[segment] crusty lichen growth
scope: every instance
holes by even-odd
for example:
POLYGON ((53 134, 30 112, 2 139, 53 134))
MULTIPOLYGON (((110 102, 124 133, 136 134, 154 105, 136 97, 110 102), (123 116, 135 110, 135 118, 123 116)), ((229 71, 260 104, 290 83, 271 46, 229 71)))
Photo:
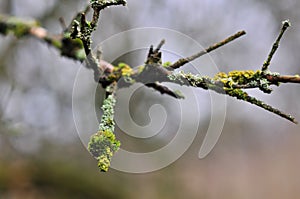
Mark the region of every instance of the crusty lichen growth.
POLYGON ((88 145, 88 149, 91 153, 97 160, 99 169, 104 172, 108 171, 110 164, 111 159, 113 155, 120 147, 120 143, 116 138, 114 132, 114 128, 115 124, 114 119, 114 109, 116 102, 114 94, 110 94, 104 101, 102 107, 103 113, 99 127, 99 129, 97 133, 92 136, 88 145))
MULTIPOLYGON (((181 71, 180 73, 170 75, 169 78, 172 81, 177 81, 181 82, 181 84, 200 88, 212 90, 216 92, 221 94, 225 94, 243 101, 253 104, 266 110, 276 114, 294 123, 298 123, 297 122, 294 117, 281 111, 267 104, 260 100, 248 95, 249 94, 241 89, 250 88, 258 88, 264 92, 269 93, 272 91, 269 87, 271 84, 266 77, 266 73, 264 73, 259 70, 255 72, 251 70, 247 70, 243 71, 232 71, 227 74, 222 72, 218 73, 212 78, 207 76, 195 75, 191 73, 185 73, 181 71), (185 79, 188 83, 186 85, 185 79)), ((276 77, 276 73, 271 73, 269 72, 272 76, 276 77)))
POLYGON ((111 130, 108 129, 103 131, 99 131, 91 137, 90 141, 88 145, 88 149, 91 153, 97 160, 99 169, 104 172, 108 171, 110 164, 111 159, 113 155, 120 147, 120 143, 116 138, 114 134, 111 130))
POLYGON ((214 76, 214 80, 223 82, 225 86, 231 87, 234 85, 243 85, 247 84, 252 81, 257 81, 261 76, 261 71, 259 70, 255 71, 251 70, 247 70, 243 71, 233 70, 235 71, 231 71, 227 74, 223 72, 218 73, 214 76))
POLYGON ((130 76, 133 74, 133 71, 131 67, 127 64, 121 62, 121 63, 118 64, 118 66, 114 67, 114 72, 118 73, 122 76, 124 77, 125 76, 129 77, 130 76))
POLYGON ((165 68, 167 68, 171 66, 172 64, 172 62, 168 61, 166 62, 165 62, 161 65, 165 68))
POLYGON ((249 94, 240 89, 225 89, 226 93, 227 94, 232 97, 234 97, 240 100, 242 100, 250 103, 260 107, 264 109, 280 116, 296 124, 298 123, 292 115, 286 114, 279 110, 265 103, 264 102, 253 97, 248 95, 249 94))

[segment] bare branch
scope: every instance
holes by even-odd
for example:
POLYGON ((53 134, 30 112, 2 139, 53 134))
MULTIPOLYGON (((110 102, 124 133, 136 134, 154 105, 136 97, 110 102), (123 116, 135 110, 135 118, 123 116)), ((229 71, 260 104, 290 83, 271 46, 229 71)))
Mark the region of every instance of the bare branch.
POLYGON ((283 83, 300 83, 300 76, 298 75, 293 76, 289 75, 277 76, 270 75, 266 75, 266 79, 269 79, 267 80, 274 84, 283 83))
POLYGON ((169 68, 175 69, 179 68, 184 65, 206 54, 234 40, 246 34, 246 32, 244 31, 240 31, 235 34, 227 38, 222 41, 215 44, 209 47, 204 50, 197 53, 189 57, 184 58, 180 59, 176 62, 172 64, 169 68))
POLYGON ((262 67, 262 70, 263 72, 267 70, 270 64, 273 57, 273 56, 277 50, 279 46, 280 41, 283 35, 287 29, 287 28, 291 26, 291 22, 290 24, 289 20, 286 20, 282 22, 282 27, 278 37, 277 38, 274 44, 273 45, 271 50, 266 61, 264 63, 262 67))
POLYGON ((91 25, 92 29, 95 29, 98 23, 98 22, 100 15, 100 11, 110 6, 117 5, 121 5, 125 6, 127 2, 125 1, 127 0, 112 0, 108 1, 98 0, 91 0, 91 6, 94 10, 93 16, 92 18, 91 25))
POLYGON ((158 53, 163 45, 165 44, 165 39, 162 39, 158 46, 157 47, 154 51, 154 53, 158 53))

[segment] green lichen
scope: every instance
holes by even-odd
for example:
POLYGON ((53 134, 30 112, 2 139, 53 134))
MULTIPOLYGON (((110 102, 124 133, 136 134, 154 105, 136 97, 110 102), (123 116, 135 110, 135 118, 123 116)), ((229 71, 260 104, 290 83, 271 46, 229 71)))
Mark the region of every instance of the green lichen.
POLYGON ((213 80, 218 81, 220 81, 224 83, 224 86, 231 88, 234 85, 243 85, 255 82, 259 79, 261 78, 261 71, 259 70, 255 71, 251 70, 246 70, 242 71, 234 70, 235 71, 231 71, 227 74, 223 72, 218 73, 214 76, 213 80))
POLYGON ((114 108, 116 101, 113 95, 112 94, 108 96, 107 99, 104 100, 102 107, 103 113, 99 127, 99 130, 102 131, 111 130, 109 131, 114 132, 114 126, 115 124, 113 119, 114 117, 114 108))
POLYGON ((115 94, 110 94, 104 101, 102 107, 103 113, 99 127, 99 129, 97 133, 92 136, 88 145, 88 149, 91 153, 97 160, 100 171, 106 172, 109 168, 111 159, 114 154, 120 147, 120 143, 116 138, 114 133, 114 129, 115 123, 113 119, 114 117, 114 109, 116 102, 114 95, 115 94))
POLYGON ((166 62, 165 62, 161 65, 166 68, 167 68, 172 65, 172 62, 168 61, 166 62))
POLYGON ((121 63, 123 62, 119 63, 117 67, 114 68, 114 71, 120 71, 122 76, 128 76, 132 75, 133 71, 131 67, 125 63, 121 63))
POLYGON ((186 80, 190 85, 190 86, 203 88, 203 89, 207 89, 211 86, 213 86, 214 82, 211 78, 197 74, 196 75, 191 73, 185 73, 182 71, 181 70, 178 74, 170 75, 169 74, 168 78, 173 81, 178 81, 182 83, 183 84, 185 84, 186 80))
POLYGON ((145 65, 140 65, 142 66, 138 66, 138 74, 140 74, 144 71, 145 67, 145 65))
POLYGON ((227 94, 232 97, 235 97, 240 100, 247 101, 248 101, 248 94, 242 90, 240 89, 230 89, 226 88, 225 90, 226 94, 227 94))
POLYGON ((91 137, 90 141, 88 145, 88 149, 93 156, 97 159, 99 169, 104 172, 108 171, 112 157, 116 151, 120 148, 120 143, 116 138, 113 132, 109 130, 104 130, 106 131, 99 131, 91 137))
MULTIPOLYGON (((216 92, 221 94, 225 94, 243 101, 253 104, 288 120, 294 123, 298 123, 292 116, 281 111, 251 96, 246 92, 241 89, 248 88, 258 88, 264 92, 269 92, 273 91, 269 87, 270 83, 266 77, 266 73, 258 70, 257 72, 251 71, 232 71, 227 74, 222 72, 217 74, 212 78, 206 76, 196 75, 188 73, 181 72, 174 74, 168 76, 170 80, 175 81, 179 81, 183 83, 183 79, 188 81, 190 86, 212 90, 216 92)), ((276 76, 276 73, 267 73, 275 76, 276 76)))
POLYGON ((175 90, 174 92, 177 96, 178 98, 183 99, 185 98, 184 94, 179 90, 175 90))
POLYGON ((108 77, 109 80, 112 81, 118 81, 120 78, 124 78, 125 82, 130 83, 130 84, 135 83, 134 79, 131 77, 134 73, 133 69, 128 65, 124 63, 120 62, 117 66, 114 67, 113 72, 108 77))

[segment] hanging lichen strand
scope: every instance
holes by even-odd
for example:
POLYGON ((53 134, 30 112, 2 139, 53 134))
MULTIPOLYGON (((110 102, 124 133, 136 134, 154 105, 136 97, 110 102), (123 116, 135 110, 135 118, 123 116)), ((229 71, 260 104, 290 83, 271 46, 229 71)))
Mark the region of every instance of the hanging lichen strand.
POLYGON ((91 153, 97 160, 99 169, 104 172, 108 171, 110 164, 111 159, 114 154, 120 147, 120 143, 116 138, 114 132, 114 128, 115 124, 114 119, 114 108, 116 103, 115 94, 113 91, 112 93, 108 95, 106 99, 103 102, 102 108, 103 112, 98 132, 92 136, 88 145, 88 149, 91 153))

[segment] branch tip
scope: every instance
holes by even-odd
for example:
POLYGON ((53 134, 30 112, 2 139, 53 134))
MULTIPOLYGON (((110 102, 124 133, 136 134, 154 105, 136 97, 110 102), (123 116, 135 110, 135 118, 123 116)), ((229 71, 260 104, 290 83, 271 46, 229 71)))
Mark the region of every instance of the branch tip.
POLYGON ((287 28, 291 26, 291 24, 289 20, 286 20, 282 22, 282 27, 278 36, 272 47, 270 52, 268 56, 266 61, 264 63, 262 67, 262 71, 264 72, 268 70, 269 65, 271 64, 271 59, 272 61, 273 56, 277 50, 278 48, 283 35, 287 29, 287 28))
POLYGON ((166 42, 165 39, 162 39, 160 43, 158 45, 154 52, 156 53, 159 52, 162 47, 165 43, 166 42))
POLYGON ((284 28, 285 27, 288 28, 289 26, 290 28, 292 24, 291 23, 288 18, 286 21, 285 19, 282 23, 284 28))

